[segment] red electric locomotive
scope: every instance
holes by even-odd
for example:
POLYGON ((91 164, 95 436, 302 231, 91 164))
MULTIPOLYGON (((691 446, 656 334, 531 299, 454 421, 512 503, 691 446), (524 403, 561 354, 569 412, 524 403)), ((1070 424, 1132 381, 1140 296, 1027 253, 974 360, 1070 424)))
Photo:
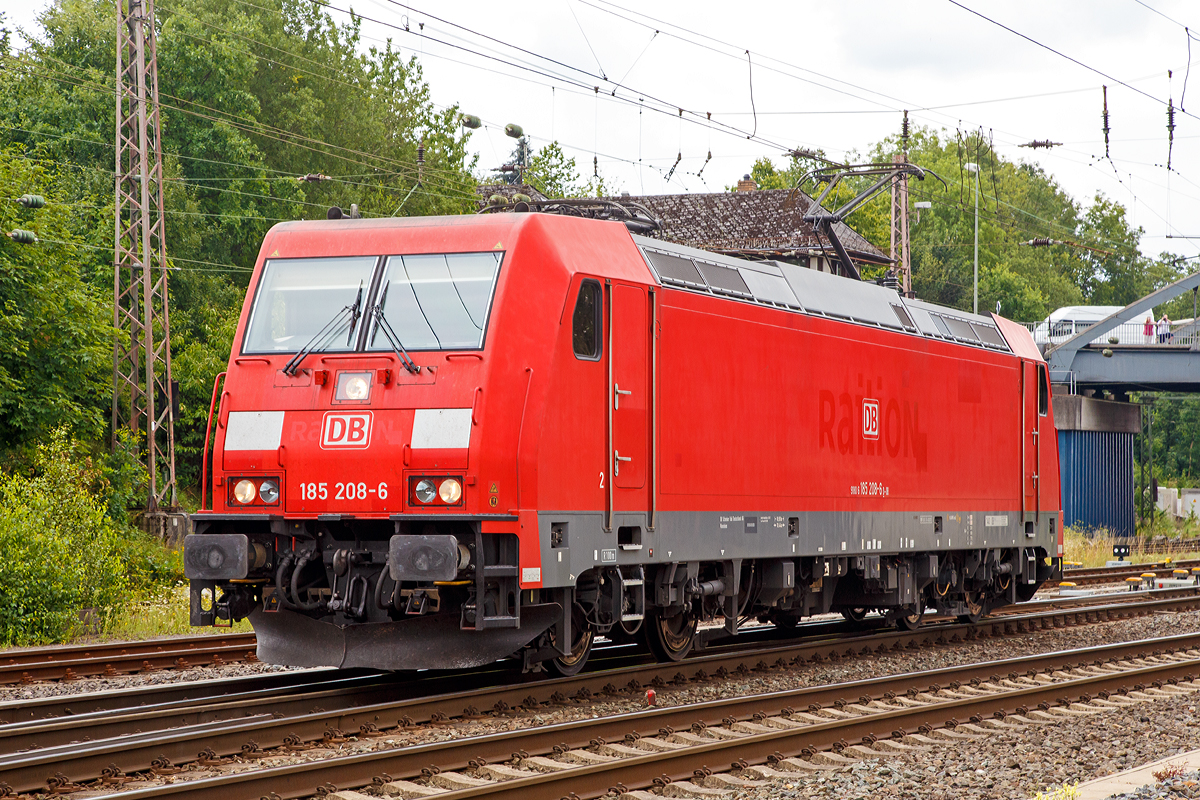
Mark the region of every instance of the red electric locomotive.
POLYGON ((1027 331, 1014 323, 903 298, 896 291, 783 263, 743 261, 633 235, 620 223, 534 212, 455 217, 294 222, 277 225, 266 236, 226 372, 214 390, 211 509, 199 512, 184 547, 194 626, 250 617, 258 637, 258 658, 272 663, 408 669, 474 666, 512 655, 569 674, 583 667, 595 636, 643 638, 660 659, 681 659, 693 648, 700 620, 720 618, 730 634, 751 617, 790 627, 802 616, 838 610, 853 620, 876 608, 899 626, 917 626, 925 610, 971 618, 1033 595, 1062 551, 1058 459, 1046 366, 1027 331))

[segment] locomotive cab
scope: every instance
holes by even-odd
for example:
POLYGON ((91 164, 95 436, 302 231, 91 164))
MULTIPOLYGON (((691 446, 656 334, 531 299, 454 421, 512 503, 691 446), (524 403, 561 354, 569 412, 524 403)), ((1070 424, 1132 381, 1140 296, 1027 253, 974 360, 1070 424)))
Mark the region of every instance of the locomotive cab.
MULTIPOLYGON (((185 560, 192 585, 192 624, 221 624, 249 616, 258 635, 261 659, 278 663, 407 669, 482 664, 511 654, 561 616, 553 603, 520 602, 516 504, 498 486, 514 489, 514 464, 495 467, 490 488, 480 484, 483 401, 493 338, 504 338, 493 306, 509 267, 506 250, 496 244, 507 225, 474 231, 479 245, 442 252, 439 229, 354 222, 283 224, 269 234, 209 424, 215 428, 211 509, 196 514, 197 532, 185 540, 185 560)), ((491 408, 499 427, 519 426, 519 419, 506 422, 503 395, 491 408)))

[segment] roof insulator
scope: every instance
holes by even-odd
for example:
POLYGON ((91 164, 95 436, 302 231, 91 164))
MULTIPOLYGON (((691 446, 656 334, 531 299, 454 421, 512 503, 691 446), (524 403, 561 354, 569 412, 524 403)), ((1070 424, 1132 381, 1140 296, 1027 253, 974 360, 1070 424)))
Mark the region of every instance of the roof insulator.
POLYGON ((39 209, 45 207, 45 200, 43 196, 34 194, 28 194, 21 196, 18 200, 19 203, 26 208, 33 209, 39 209))
POLYGON ((525 194, 521 193, 517 193, 513 195, 513 199, 514 203, 522 203, 520 202, 528 203, 532 202, 532 198, 525 194))
POLYGON ((506 197, 500 194, 493 194, 488 198, 487 205, 497 207, 508 205, 508 201, 506 197))

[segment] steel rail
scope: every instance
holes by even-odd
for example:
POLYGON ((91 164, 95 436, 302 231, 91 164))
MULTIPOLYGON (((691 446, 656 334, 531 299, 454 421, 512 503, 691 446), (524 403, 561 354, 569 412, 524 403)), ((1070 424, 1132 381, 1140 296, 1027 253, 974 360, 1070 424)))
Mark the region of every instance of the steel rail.
MULTIPOLYGON (((125 774, 150 769, 158 760, 178 764, 216 756, 252 754, 283 745, 317 741, 423 722, 445 722, 452 717, 481 715, 475 703, 498 713, 583 701, 598 695, 619 696, 655 687, 696 683, 796 664, 837 660, 856 656, 1067 625, 1091 618, 1140 615, 1181 605, 1200 606, 1200 595, 1076 609, 1056 609, 1040 614, 984 620, 974 625, 943 625, 911 631, 893 631, 854 640, 794 644, 766 649, 705 656, 674 664, 656 664, 589 674, 519 686, 510 686, 326 710, 312 708, 313 698, 301 700, 306 712, 278 718, 270 714, 266 705, 252 718, 215 725, 204 724, 158 732, 134 733, 100 741, 46 747, 34 751, 0 756, 0 779, 18 791, 34 791, 60 775, 72 781, 89 780, 114 767, 125 774)), ((252 711, 252 706, 242 706, 242 714, 252 711)), ((329 694, 320 699, 337 700, 329 694)))
POLYGON ((208 635, 129 642, 119 642, 12 650, 0 654, 0 684, 25 683, 44 680, 71 679, 88 676, 99 676, 226 663, 232 661, 255 661, 256 640, 252 632, 222 635, 208 635))
MULTIPOLYGON (((343 676, 335 672, 326 676, 329 680, 287 685, 277 690, 256 690, 213 697, 197 686, 188 693, 196 698, 115 712, 75 713, 65 718, 30 720, 0 726, 0 753, 57 747, 85 740, 92 742, 124 736, 131 728, 142 733, 241 719, 268 714, 276 718, 289 719, 311 713, 311 709, 331 704, 341 707, 385 704, 396 711, 409 704, 414 714, 424 705, 411 699, 444 693, 451 685, 467 680, 476 685, 438 697, 442 707, 451 706, 449 711, 440 712, 447 717, 474 703, 488 704, 497 685, 511 685, 516 675, 503 671, 478 674, 434 676, 414 682, 406 676, 368 674, 360 677, 343 676)), ((807 655, 804 650, 774 648, 707 656, 718 660, 717 670, 731 657, 739 661, 786 656, 793 659, 807 655)), ((862 648, 880 638, 874 635, 806 641, 803 646, 848 644, 862 655, 862 648)), ((627 667, 619 667, 603 672, 608 681, 625 672, 644 675, 646 656, 638 654, 622 659, 632 664, 627 667)), ((587 685, 586 676, 556 681, 557 691, 577 692, 587 685)), ((524 691, 515 689, 505 702, 516 705, 524 691)), ((883 632, 894 648, 897 634, 905 640, 904 634, 890 630, 883 632)), ((1039 608, 1057 610, 1062 601, 1039 602, 1039 608)), ((1073 598, 1066 605, 1088 607, 1083 601, 1102 598, 1073 598)), ((688 664, 701 664, 705 661, 693 658, 688 664)), ((1177 595, 1189 590, 1167 590, 1177 595)), ((989 624, 1001 621, 999 617, 989 620, 989 624)), ((1137 606, 1122 598, 1125 605, 1137 606)), ((213 752, 227 753, 224 747, 213 752)))
MULTIPOLYGON (((276 674, 173 683, 0 702, 0 725, 69 716, 81 723, 93 714, 189 707, 203 700, 214 700, 235 694, 256 693, 276 686, 278 691, 317 691, 321 683, 362 676, 378 676, 388 674, 362 670, 337 670, 333 668, 315 668, 276 674), (328 676, 324 681, 319 677, 323 672, 328 676)), ((851 624, 839 620, 803 623, 795 629, 742 628, 736 640, 713 628, 717 635, 696 653, 724 652, 734 646, 793 642, 802 637, 844 635, 851 624)), ((1187 587, 1103 595, 1086 595, 1031 601, 998 609, 989 615, 987 622, 1049 609, 1074 608, 1111 603, 1115 601, 1135 603, 1151 598, 1188 596, 1198 590, 1187 587)), ((487 668, 468 672, 435 673, 434 683, 477 679, 479 672, 495 672, 494 680, 509 683, 545 680, 537 675, 518 675, 503 661, 487 668)), ((635 658, 616 647, 594 651, 588 668, 613 668, 623 661, 640 664, 648 661, 648 657, 635 658)), ((865 630, 883 629, 882 619, 869 617, 847 636, 857 638, 865 630)), ((928 626, 948 623, 927 617, 928 626)))
POLYGON ((437 800, 461 800, 485 796, 492 800, 549 800, 573 794, 585 799, 605 794, 609 785, 644 786, 661 776, 677 779, 714 766, 762 762, 768 753, 798 755, 806 749, 823 749, 839 741, 890 736, 892 731, 912 732, 924 725, 942 725, 955 716, 1011 713, 1023 706, 1068 704, 1071 697, 1128 690, 1131 683, 1191 679, 1200 667, 1200 633, 909 674, 663 708, 341 757, 116 793, 111 800, 140 800, 152 797, 182 797, 188 800, 248 800, 259 797, 290 798, 314 795, 322 787, 352 788, 400 778, 406 779, 527 757, 529 753, 563 753, 601 743, 665 735, 678 731, 793 714, 792 707, 839 705, 883 701, 921 686, 938 693, 944 680, 954 689, 975 679, 991 684, 985 695, 944 697, 918 694, 922 703, 882 712, 708 742, 667 752, 647 753, 599 764, 437 794, 437 800), (1010 681, 1018 678, 1020 668, 1029 667, 1031 673, 1073 668, 1098 661, 1137 658, 1164 647, 1191 651, 1189 658, 1034 685, 996 686, 1007 669, 1010 681))
MULTIPOLYGON (((165 684, 0 702, 0 740, 11 736, 4 726, 69 716, 76 728, 82 729, 103 718, 116 724, 124 716, 144 729, 155 718, 149 712, 197 711, 207 704, 240 701, 245 702, 334 688, 363 689, 376 684, 395 686, 398 680, 392 673, 326 668, 315 668, 284 673, 165 684)), ((515 673, 507 661, 469 672, 426 673, 416 679, 404 677, 404 696, 439 694, 466 680, 476 689, 500 684, 531 683, 545 679, 540 676, 515 673)), ((988 623, 1031 612, 1070 608, 1080 609, 1113 602, 1137 604, 1150 599, 1188 597, 1198 591, 1190 587, 1115 595, 1088 595, 1029 602, 997 610, 987 619, 988 623)), ((698 653, 731 653, 736 645, 764 643, 773 652, 772 642, 794 644, 802 630, 763 628, 735 639, 723 635, 698 653)), ((588 670, 621 668, 623 663, 631 667, 647 663, 648 657, 617 645, 594 654, 588 670)), ((861 622, 853 634, 845 634, 846 623, 813 622, 801 626, 807 631, 825 634, 825 639, 808 637, 804 644, 862 640, 861 622)), ((872 629, 883 620, 868 617, 865 628, 872 629)), ((1105 621, 1113 616, 1111 609, 1098 616, 1096 621, 1105 621)), ((53 742, 33 741, 32 746, 51 746, 53 742)), ((752 650, 739 650, 747 659, 756 654, 752 650)), ((94 731, 82 734, 99 739, 94 731)), ((26 729, 36 734, 37 726, 26 729)), ((0 742, 0 754, 6 750, 0 742)), ((946 624, 944 620, 930 625, 946 624)))
MULTIPOLYGON (((118 642, 36 648, 14 649, 0 654, 0 685, 99 676, 110 676, 156 670, 216 665, 232 661, 257 661, 254 652, 256 641, 253 632, 222 635, 205 635, 133 642, 118 642)), ((1090 583, 1114 582, 1152 569, 1160 574, 1169 574, 1174 567, 1164 567, 1158 564, 1133 565, 1125 573, 1102 569, 1069 571, 1072 579, 1090 583)), ((1179 563, 1200 565, 1200 560, 1179 563)), ((1002 608, 994 613, 1005 613, 1002 608)))
POLYGON ((242 676, 107 689, 95 692, 49 696, 0 702, 0 726, 63 717, 86 719, 90 716, 119 714, 134 710, 177 707, 186 708, 198 702, 210 702, 226 697, 272 691, 278 692, 311 687, 334 680, 360 677, 360 672, 352 670, 339 671, 333 668, 316 668, 248 676, 242 676))
POLYGON ((1062 574, 1068 579, 1077 576, 1103 575, 1118 571, 1142 571, 1167 568, 1200 566, 1200 559, 1185 559, 1185 560, 1172 561, 1170 565, 1161 560, 1137 563, 1126 561, 1103 567, 1064 567, 1062 574))
MULTIPOLYGON (((1200 566, 1200 558, 1168 562, 1161 561, 1139 564, 1126 563, 1115 566, 1063 570, 1062 580, 1072 582, 1078 585, 1092 585, 1100 583, 1118 583, 1129 577, 1140 577, 1146 573, 1153 573, 1158 577, 1172 577, 1174 570, 1182 568, 1191 569, 1200 566)), ((1189 573, 1188 578, 1194 577, 1189 573)))

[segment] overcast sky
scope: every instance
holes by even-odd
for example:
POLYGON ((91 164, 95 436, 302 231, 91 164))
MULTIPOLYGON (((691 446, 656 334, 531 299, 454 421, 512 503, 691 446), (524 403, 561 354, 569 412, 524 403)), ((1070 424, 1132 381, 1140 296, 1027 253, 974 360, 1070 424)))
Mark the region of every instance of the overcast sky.
MULTIPOLYGON (((1200 254, 1200 239, 1167 239, 1167 235, 1200 237, 1200 36, 1190 59, 1199 69, 1181 100, 1194 115, 1177 111, 1171 174, 1167 172, 1167 98, 1180 105, 1189 58, 1187 26, 1200 32, 1200 4, 1178 0, 1091 0, 1087 2, 952 0, 736 3, 612 0, 535 0, 529 2, 353 0, 369 44, 388 38, 422 62, 435 101, 480 116, 486 125, 470 137, 482 169, 503 164, 514 145, 503 133, 505 123, 521 124, 536 147, 557 139, 586 176, 592 173, 594 156, 610 187, 636 194, 718 191, 734 183, 763 155, 783 165, 785 147, 819 148, 839 159, 899 131, 902 109, 910 109, 911 122, 949 132, 983 130, 1004 158, 1036 161, 1082 204, 1101 192, 1129 207, 1133 221, 1144 228, 1143 250, 1152 256, 1166 250, 1186 256, 1200 254), (1105 158, 1101 116, 1103 84, 1108 84, 1111 165, 1105 158), (1050 151, 1017 147, 1036 138, 1064 143, 1050 151), (1058 55, 974 14, 972 10, 1058 51, 1058 55), (669 182, 665 178, 680 153, 682 157, 669 182)), ((28 28, 42 2, 10 10, 10 22, 28 28)), ((334 8, 349 9, 352 0, 330 0, 334 8)))

